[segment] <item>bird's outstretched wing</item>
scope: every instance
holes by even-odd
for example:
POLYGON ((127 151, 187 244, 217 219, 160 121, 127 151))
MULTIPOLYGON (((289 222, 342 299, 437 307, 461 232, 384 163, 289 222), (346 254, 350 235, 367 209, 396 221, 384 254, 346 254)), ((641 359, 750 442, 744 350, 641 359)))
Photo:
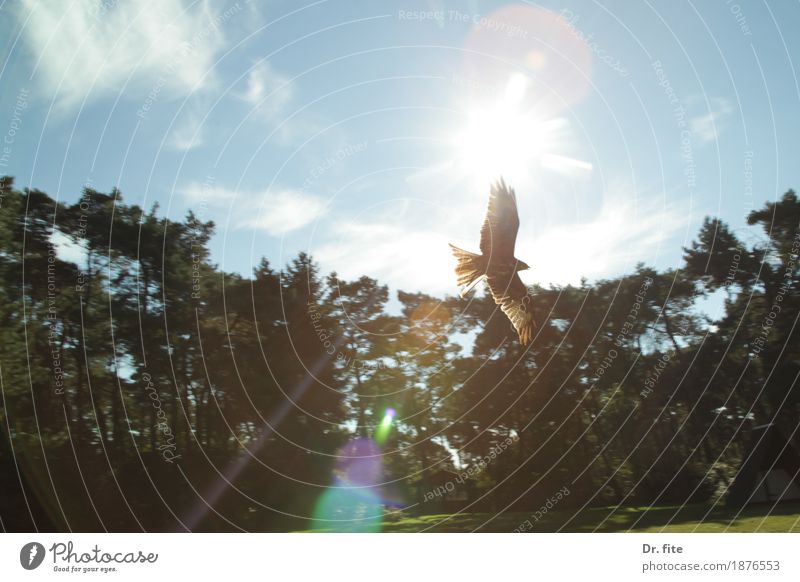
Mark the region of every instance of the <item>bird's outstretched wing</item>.
POLYGON ((516 239, 519 227, 519 219, 516 199, 514 190, 507 187, 502 179, 492 185, 488 204, 487 213, 481 228, 480 239, 480 251, 491 261, 501 257, 513 257, 516 239))
POLYGON ((526 287, 516 272, 491 270, 494 271, 487 273, 487 282, 495 303, 499 305, 518 333, 522 345, 528 344, 533 337, 536 325, 532 309, 531 298, 526 287))

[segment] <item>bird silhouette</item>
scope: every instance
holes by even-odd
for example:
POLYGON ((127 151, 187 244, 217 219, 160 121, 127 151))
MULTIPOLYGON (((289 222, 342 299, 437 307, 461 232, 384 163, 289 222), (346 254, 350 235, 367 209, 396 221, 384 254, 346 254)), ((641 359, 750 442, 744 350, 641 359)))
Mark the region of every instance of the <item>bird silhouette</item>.
POLYGON ((463 299, 479 281, 486 280, 495 303, 499 305, 514 327, 522 344, 526 345, 531 341, 536 325, 532 310, 531 295, 517 273, 531 267, 514 256, 516 239, 519 228, 519 219, 515 191, 507 187, 502 178, 491 186, 487 211, 480 233, 480 254, 473 253, 449 244, 457 261, 456 270, 457 282, 461 289, 460 294, 463 299))

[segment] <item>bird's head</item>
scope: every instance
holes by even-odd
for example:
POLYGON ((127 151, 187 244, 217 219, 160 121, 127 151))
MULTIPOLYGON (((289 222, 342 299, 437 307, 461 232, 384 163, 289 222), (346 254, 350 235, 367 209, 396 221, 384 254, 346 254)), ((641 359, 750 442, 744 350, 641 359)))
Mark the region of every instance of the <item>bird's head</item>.
POLYGON ((528 266, 525 262, 518 260, 517 259, 516 271, 521 271, 530 269, 529 264, 528 266))

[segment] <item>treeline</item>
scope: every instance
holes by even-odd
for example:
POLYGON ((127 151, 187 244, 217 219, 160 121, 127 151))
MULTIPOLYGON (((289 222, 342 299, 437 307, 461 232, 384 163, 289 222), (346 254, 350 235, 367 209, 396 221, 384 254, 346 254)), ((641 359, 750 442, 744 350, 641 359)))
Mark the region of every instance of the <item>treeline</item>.
POLYGON ((745 243, 723 222, 707 218, 678 270, 657 271, 642 265, 624 277, 573 286, 535 289, 534 308, 541 327, 530 349, 522 349, 503 313, 481 294, 471 301, 399 291, 394 302, 387 287, 367 276, 351 281, 321 272, 310 256, 302 253, 279 271, 264 258, 250 277, 221 271, 211 260, 208 245, 215 225, 190 213, 180 223, 123 201, 121 193, 85 189, 78 201, 66 205, 37 190, 18 190, 8 176, 0 184, 0 372, 2 408, 0 519, 5 530, 307 530, 322 494, 350 479, 348 442, 379 442, 379 471, 371 491, 386 511, 428 513, 465 507, 470 511, 532 510, 563 489, 565 506, 678 503, 717 499, 731 482, 752 426, 772 421, 794 436, 800 411, 796 382, 800 365, 797 332, 800 203, 793 191, 747 217, 764 234, 745 243), (714 322, 696 308, 698 300, 712 293, 724 294, 724 314, 714 322))

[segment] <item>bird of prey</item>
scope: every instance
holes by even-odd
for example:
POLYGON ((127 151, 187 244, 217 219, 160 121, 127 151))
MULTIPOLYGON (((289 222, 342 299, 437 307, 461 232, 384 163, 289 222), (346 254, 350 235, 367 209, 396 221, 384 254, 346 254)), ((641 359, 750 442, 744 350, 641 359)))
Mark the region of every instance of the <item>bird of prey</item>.
POLYGON ((491 186, 487 211, 480 233, 480 255, 469 252, 450 244, 453 254, 457 260, 456 273, 458 285, 462 287, 460 294, 463 299, 481 279, 485 279, 495 303, 499 305, 518 333, 520 341, 524 346, 531 341, 536 326, 531 307, 531 296, 518 275, 518 271, 529 269, 528 265, 514 256, 515 243, 519 227, 519 219, 515 193, 501 179, 491 186))

